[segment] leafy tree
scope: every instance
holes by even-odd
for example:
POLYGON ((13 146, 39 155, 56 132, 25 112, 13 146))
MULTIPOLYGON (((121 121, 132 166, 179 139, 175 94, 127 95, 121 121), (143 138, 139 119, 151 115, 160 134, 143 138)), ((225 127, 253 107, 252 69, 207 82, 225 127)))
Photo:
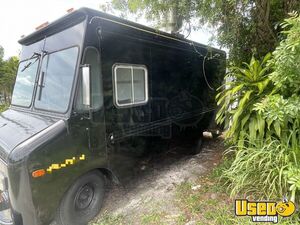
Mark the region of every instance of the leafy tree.
POLYGON ((195 6, 192 0, 174 0, 160 1, 144 0, 140 1, 136 0, 112 0, 112 6, 115 8, 124 12, 140 15, 145 15, 149 21, 154 21, 155 27, 160 28, 164 28, 174 33, 178 32, 183 25, 183 21, 188 21, 192 18, 191 13, 195 12, 195 6))
POLYGON ((16 72, 18 67, 19 61, 18 57, 15 56, 11 57, 7 60, 3 60, 4 51, 3 47, 0 46, 0 97, 2 96, 3 99, 5 104, 9 104, 11 99, 11 95, 15 80, 16 72))
POLYGON ((241 64, 241 62, 250 61, 252 53, 256 53, 256 57, 261 58, 269 52, 274 50, 280 39, 280 30, 277 25, 285 19, 289 12, 300 9, 300 2, 297 0, 229 0, 225 1, 217 0, 166 0, 162 1, 158 0, 112 0, 112 6, 122 11, 139 15, 145 15, 148 20, 153 21, 160 27, 171 27, 171 31, 178 33, 184 24, 190 24, 187 29, 198 29, 204 25, 208 25, 215 31, 214 38, 218 44, 229 49, 230 53, 230 59, 237 64, 241 64), (197 22, 192 24, 192 20, 197 22))
POLYGON ((0 65, 3 60, 4 54, 4 49, 0 44, 0 65))
POLYGON ((300 96, 300 67, 299 63, 300 57, 300 37, 299 39, 300 31, 300 17, 296 14, 287 19, 286 19, 282 26, 287 29, 283 32, 287 38, 281 41, 280 45, 276 49, 273 54, 273 59, 270 63, 275 69, 270 78, 274 81, 279 92, 286 98, 295 95, 300 96))
POLYGON ((252 193, 254 192, 264 198, 273 196, 280 197, 287 194, 290 199, 296 203, 300 203, 300 167, 299 163, 300 157, 300 71, 299 64, 297 63, 300 59, 300 17, 296 14, 284 21, 281 26, 284 31, 282 31, 284 38, 273 53, 271 59, 264 63, 257 63, 252 60, 250 64, 245 67, 234 69, 232 75, 236 79, 227 83, 228 89, 224 90, 218 95, 219 103, 221 106, 218 116, 218 122, 227 121, 228 129, 227 137, 232 138, 233 144, 238 146, 232 148, 230 152, 234 152, 234 159, 232 165, 224 173, 225 177, 228 178, 233 195, 240 193, 252 193), (232 105, 235 101, 238 106, 233 109, 226 110, 228 103, 232 105), (265 189, 268 192, 262 193, 265 189), (262 94, 264 90, 268 90, 262 94))

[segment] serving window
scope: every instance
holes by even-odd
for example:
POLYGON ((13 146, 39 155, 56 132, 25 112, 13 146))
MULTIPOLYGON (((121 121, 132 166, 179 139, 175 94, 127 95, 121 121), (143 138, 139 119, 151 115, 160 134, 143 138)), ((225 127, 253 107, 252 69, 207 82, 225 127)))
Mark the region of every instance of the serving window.
POLYGON ((131 106, 144 104, 148 102, 148 72, 146 67, 142 65, 116 64, 113 69, 114 75, 114 94, 115 104, 119 107, 127 107, 131 106))

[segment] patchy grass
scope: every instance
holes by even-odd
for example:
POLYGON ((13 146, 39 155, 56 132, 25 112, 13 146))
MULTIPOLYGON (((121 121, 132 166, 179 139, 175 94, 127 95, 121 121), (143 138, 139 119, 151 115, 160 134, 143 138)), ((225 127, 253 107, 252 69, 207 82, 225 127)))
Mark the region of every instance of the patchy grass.
POLYGON ((159 225, 164 224, 162 220, 164 219, 165 215, 165 213, 161 212, 157 212, 153 211, 148 214, 146 214, 141 217, 141 224, 148 225, 159 225))
POLYGON ((106 214, 104 215, 96 222, 89 224, 92 225, 128 225, 128 223, 125 223, 124 220, 124 216, 122 215, 114 215, 106 214))
POLYGON ((176 222, 175 220, 176 225, 185 225, 188 221, 188 217, 187 219, 186 215, 182 214, 180 215, 176 218, 176 222))
POLYGON ((213 168, 212 172, 207 176, 213 180, 220 180, 222 179, 223 171, 229 168, 231 165, 233 161, 233 158, 224 157, 222 161, 214 168, 213 168))
MULTIPOLYGON (((184 182, 177 186, 174 195, 174 204, 178 210, 176 215, 170 210, 161 208, 152 202, 147 202, 147 211, 142 211, 134 217, 130 215, 114 215, 106 214, 99 219, 96 223, 92 223, 91 225, 167 225, 184 225, 190 222, 194 225, 254 225, 250 217, 238 217, 234 215, 234 199, 230 198, 228 187, 225 181, 222 177, 223 170, 227 168, 230 165, 231 161, 225 158, 221 163, 204 176, 199 177, 196 183, 184 182)), ((279 225, 289 225, 300 224, 296 220, 286 219, 279 218, 279 225)), ((162 199, 158 202, 163 205, 164 199, 162 199)), ((260 223, 263 224, 270 225, 274 223, 260 223)))
MULTIPOLYGON (((167 214, 153 210, 153 211, 141 215, 140 218, 127 218, 123 215, 119 215, 107 214, 103 215, 99 220, 93 223, 90 223, 90 225, 125 225, 138 224, 136 223, 143 225, 168 225, 168 223, 165 223, 166 217, 167 214)), ((185 220, 185 218, 181 217, 179 217, 174 219, 179 221, 177 222, 175 223, 179 225, 186 223, 178 223, 185 220)))
MULTIPOLYGON (((194 184, 188 183, 183 183, 177 187, 176 196, 178 205, 184 213, 184 217, 188 219, 188 221, 195 221, 195 224, 200 225, 251 225, 256 224, 252 222, 250 217, 238 217, 234 215, 234 199, 230 198, 227 188, 222 179, 222 171, 229 165, 229 161, 225 160, 210 173, 206 176, 200 177, 198 181, 194 184)), ((283 219, 279 216, 279 224, 290 225, 298 224, 290 218, 288 219, 283 219)), ((268 225, 274 223, 262 223, 268 225)))

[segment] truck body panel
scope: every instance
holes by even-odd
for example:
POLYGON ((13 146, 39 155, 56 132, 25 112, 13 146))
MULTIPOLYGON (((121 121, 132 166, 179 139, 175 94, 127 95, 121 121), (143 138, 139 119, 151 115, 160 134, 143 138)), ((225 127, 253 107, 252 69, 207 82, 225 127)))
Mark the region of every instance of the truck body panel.
POLYGON ((152 150, 153 142, 158 138, 166 139, 179 134, 181 130, 192 128, 195 134, 200 136, 203 130, 207 128, 212 119, 216 106, 214 101, 215 89, 221 84, 225 70, 226 54, 222 51, 162 32, 94 10, 82 8, 65 16, 19 41, 22 47, 21 61, 13 97, 13 103, 10 109, 0 115, 0 156, 3 162, 3 180, 7 180, 7 186, 14 225, 40 225, 49 224, 54 218, 62 198, 78 177, 90 171, 99 170, 115 178, 120 182, 131 174, 136 163, 144 154, 152 150), (81 69, 83 65, 89 65, 91 72, 91 108, 87 108, 83 103, 82 76, 81 69), (20 76, 28 81, 28 62, 36 65, 36 71, 30 74, 31 86, 23 86, 18 80, 20 76), (45 170, 45 175, 34 178, 34 171, 45 170), (24 98, 23 92, 30 93, 32 98, 24 98), (15 103, 31 102, 26 107, 15 103))

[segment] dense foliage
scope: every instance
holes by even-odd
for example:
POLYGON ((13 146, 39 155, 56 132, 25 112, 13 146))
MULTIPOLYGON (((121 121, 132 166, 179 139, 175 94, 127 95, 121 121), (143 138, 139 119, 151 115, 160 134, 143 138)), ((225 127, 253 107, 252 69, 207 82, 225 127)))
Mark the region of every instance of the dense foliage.
POLYGON ((289 97, 293 95, 300 95, 300 64, 298 63, 300 59, 300 40, 299 36, 300 30, 300 18, 295 15, 288 19, 283 23, 283 27, 288 28, 288 30, 284 31, 283 34, 289 37, 282 41, 279 47, 277 47, 273 54, 274 55, 273 59, 271 63, 275 70, 271 75, 271 78, 280 92, 284 97, 289 97))
POLYGON ((231 138, 232 142, 236 146, 228 152, 234 152, 234 161, 228 170, 226 170, 224 175, 228 178, 232 192, 235 195, 240 192, 252 193, 260 195, 262 197, 275 197, 280 198, 287 195, 294 201, 300 202, 300 127, 300 99, 299 95, 300 85, 300 74, 299 65, 296 61, 300 59, 300 16, 294 15, 282 24, 284 39, 272 54, 272 58, 266 62, 266 58, 260 63, 253 58, 247 68, 234 68, 230 74, 234 81, 228 83, 229 89, 223 91, 219 97, 219 103, 222 107, 219 113, 218 123, 227 120, 228 133, 227 138, 231 138), (262 73, 263 75, 262 83, 258 82, 254 82, 255 85, 249 85, 248 79, 242 79, 241 73, 253 78, 262 73), (222 108, 227 107, 228 102, 232 105, 235 101, 238 106, 228 112, 222 108), (255 63, 261 66, 252 66, 254 68, 259 68, 259 70, 251 69, 251 65, 255 63), (238 90, 231 94, 226 94, 234 90, 238 90), (225 93, 226 97, 220 97, 225 93), (238 111, 243 109, 245 113, 238 111), (265 80, 267 85, 263 85, 265 80), (251 121, 246 124, 245 121, 251 121), (254 91, 255 95, 251 95, 254 91))
POLYGON ((288 155, 290 150, 285 144, 281 144, 277 139, 270 142, 260 141, 252 142, 250 146, 239 148, 233 147, 228 150, 227 153, 235 153, 235 158, 229 169, 225 170, 223 176, 227 178, 229 182, 229 186, 228 188, 233 196, 237 196, 242 193, 244 196, 254 195, 259 198, 265 199, 279 199, 286 195, 288 185, 284 175, 284 170, 287 168, 289 161, 288 155))
POLYGON ((232 143, 238 143, 239 147, 244 147, 244 141, 253 141, 257 139, 262 140, 265 136, 265 122, 261 115, 255 111, 255 104, 260 101, 268 94, 272 91, 272 85, 268 75, 271 71, 271 67, 267 63, 271 56, 269 53, 261 62, 253 57, 248 65, 246 62, 242 68, 233 66, 229 68, 229 72, 225 78, 228 81, 223 86, 219 88, 220 93, 217 96, 217 104, 221 106, 216 118, 217 122, 220 124, 224 123, 228 131, 226 135, 227 139, 232 143))
POLYGON ((253 52, 259 58, 274 50, 281 38, 280 31, 278 24, 282 22, 289 12, 300 9, 300 2, 297 0, 230 0, 226 1, 212 0, 166 0, 162 1, 156 0, 112 0, 112 7, 138 16, 145 15, 148 20, 152 21, 159 27, 170 27, 175 32, 181 32, 184 28, 197 30, 207 25, 213 30, 214 38, 218 44, 229 49, 230 53, 230 58, 235 64, 239 64, 244 61, 249 61, 253 52))
MULTIPOLYGON (((4 50, 0 45, 0 105, 3 105, 3 104, 7 105, 10 103, 12 90, 14 85, 16 73, 19 62, 19 61, 18 57, 13 56, 6 60, 3 59, 4 54, 4 50)), ((1 108, 5 108, 2 106, 0 109, 1 111, 1 108)))

